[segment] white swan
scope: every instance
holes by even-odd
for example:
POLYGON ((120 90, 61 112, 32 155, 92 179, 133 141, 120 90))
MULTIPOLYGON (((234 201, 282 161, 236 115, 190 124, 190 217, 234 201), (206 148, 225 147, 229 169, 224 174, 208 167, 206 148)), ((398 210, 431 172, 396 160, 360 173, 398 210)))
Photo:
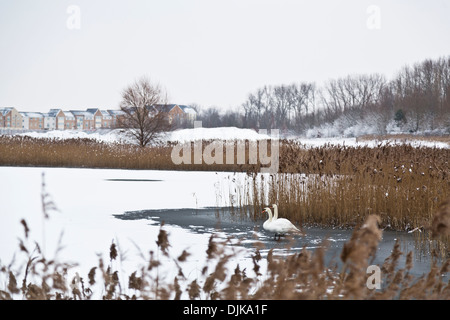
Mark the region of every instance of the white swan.
POLYGON ((291 232, 295 232, 302 233, 302 231, 300 230, 293 224, 287 219, 283 218, 278 218, 278 206, 275 204, 273 204, 272 207, 274 209, 274 213, 273 220, 282 225, 286 228, 291 232))
POLYGON ((275 212, 274 218, 272 216, 272 212, 270 208, 266 207, 263 212, 267 212, 270 218, 263 223, 263 228, 268 231, 274 233, 274 239, 278 235, 279 240, 281 236, 287 233, 295 232, 296 233, 301 233, 301 231, 297 228, 288 220, 284 218, 278 218, 278 209, 276 205, 274 206, 275 212))

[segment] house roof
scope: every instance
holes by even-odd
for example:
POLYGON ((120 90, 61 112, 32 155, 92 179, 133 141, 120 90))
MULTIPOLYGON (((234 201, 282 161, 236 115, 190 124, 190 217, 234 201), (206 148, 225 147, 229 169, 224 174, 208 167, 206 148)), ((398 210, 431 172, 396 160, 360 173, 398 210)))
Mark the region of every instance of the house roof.
POLYGON ((108 113, 112 115, 126 115, 124 114, 126 113, 121 110, 107 110, 108 113))
POLYGON ((44 114, 37 112, 19 112, 23 117, 32 118, 43 118, 44 116, 44 114))
POLYGON ((171 110, 177 106, 185 113, 194 114, 198 113, 193 109, 193 108, 186 105, 170 104, 157 104, 153 106, 156 109, 160 111, 166 112, 170 112, 171 110))
POLYGON ((50 117, 56 117, 59 112, 63 110, 59 109, 50 109, 50 111, 46 114, 50 117))
POLYGON ((89 108, 85 111, 93 114, 94 114, 98 111, 100 111, 100 112, 102 111, 98 109, 100 108, 89 108))
POLYGON ((111 117, 112 115, 106 110, 100 110, 101 113, 103 117, 111 117))
MULTIPOLYGON (((101 110, 97 108, 90 108, 85 111, 81 110, 69 110, 65 111, 61 109, 53 108, 55 109, 50 109, 48 113, 38 112, 25 112, 17 111, 24 117, 30 117, 39 118, 44 117, 53 118, 57 117, 58 113, 62 112, 63 115, 69 120, 73 120, 77 117, 83 116, 86 119, 93 120, 96 112, 99 111, 105 119, 114 116, 120 116, 125 115, 125 112, 121 110, 101 110)), ((4 107, 0 109, 0 115, 6 116, 10 112, 16 109, 13 107, 4 107)), ((173 104, 172 105, 168 105, 169 111, 177 105, 173 104)))
POLYGON ((179 105, 179 106, 182 110, 184 112, 190 114, 197 114, 196 110, 189 106, 183 105, 179 105))
POLYGON ((73 111, 63 111, 64 114, 66 118, 73 120, 75 119, 75 115, 71 112, 73 111))
POLYGON ((93 113, 87 111, 75 110, 70 110, 70 111, 74 116, 78 117, 82 116, 86 119, 93 119, 93 113))
POLYGON ((177 105, 175 104, 156 104, 152 106, 150 107, 153 107, 156 111, 163 112, 169 112, 177 105))
POLYGON ((13 108, 14 110, 14 107, 6 107, 1 109, 0 108, 0 112, 1 112, 3 116, 10 112, 13 108))

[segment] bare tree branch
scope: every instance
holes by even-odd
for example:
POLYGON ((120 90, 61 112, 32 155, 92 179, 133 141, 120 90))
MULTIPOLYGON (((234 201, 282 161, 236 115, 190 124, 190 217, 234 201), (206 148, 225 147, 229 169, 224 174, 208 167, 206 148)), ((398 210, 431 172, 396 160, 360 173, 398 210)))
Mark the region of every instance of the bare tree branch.
POLYGON ((152 84, 147 78, 142 77, 131 85, 125 88, 122 93, 122 100, 120 106, 121 110, 124 112, 124 116, 119 119, 119 126, 128 131, 131 136, 136 139, 140 146, 144 147, 151 142, 157 139, 161 133, 172 129, 171 122, 165 107, 167 104, 167 96, 159 85, 152 84))

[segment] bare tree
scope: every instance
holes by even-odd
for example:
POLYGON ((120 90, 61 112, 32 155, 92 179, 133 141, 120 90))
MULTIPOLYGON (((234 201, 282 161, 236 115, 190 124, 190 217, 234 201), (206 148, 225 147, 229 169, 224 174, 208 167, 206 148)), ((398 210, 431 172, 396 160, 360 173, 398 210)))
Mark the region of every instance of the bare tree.
POLYGON ((405 66, 398 74, 393 81, 393 90, 395 94, 395 102, 397 109, 405 112, 405 116, 408 121, 408 126, 410 131, 433 129, 444 126, 450 109, 450 101, 449 97, 450 91, 450 57, 433 60, 426 60, 420 63, 417 63, 412 66, 405 66))
POLYGON ((305 122, 311 122, 308 124, 313 125, 314 116, 316 100, 315 102, 315 95, 317 90, 314 83, 301 83, 299 84, 291 84, 289 87, 289 100, 290 108, 294 113, 292 121, 293 126, 296 130, 307 127, 309 125, 305 122))
POLYGON ((119 119, 119 126, 128 131, 131 136, 136 139, 140 146, 144 147, 149 143, 158 138, 160 134, 171 129, 171 122, 165 107, 167 103, 167 95, 159 85, 151 83, 146 77, 142 77, 126 88, 122 92, 122 100, 120 104, 120 109, 124 112, 124 116, 119 119))
POLYGON ((248 98, 242 105, 245 113, 244 118, 244 122, 247 127, 260 128, 267 128, 271 127, 273 120, 273 108, 274 102, 273 95, 273 91, 272 87, 268 86, 264 86, 263 88, 260 88, 254 93, 249 94, 248 98))
POLYGON ((276 127, 285 129, 287 127, 289 120, 289 114, 291 109, 291 105, 289 100, 290 96, 289 92, 290 87, 286 85, 280 85, 274 87, 273 91, 275 115, 275 125, 276 127))
POLYGON ((322 96, 324 104, 328 109, 336 113, 341 113, 353 109, 363 109, 378 102, 383 88, 386 81, 382 75, 378 74, 371 74, 369 75, 354 75, 328 81, 324 89, 325 95, 322 96))

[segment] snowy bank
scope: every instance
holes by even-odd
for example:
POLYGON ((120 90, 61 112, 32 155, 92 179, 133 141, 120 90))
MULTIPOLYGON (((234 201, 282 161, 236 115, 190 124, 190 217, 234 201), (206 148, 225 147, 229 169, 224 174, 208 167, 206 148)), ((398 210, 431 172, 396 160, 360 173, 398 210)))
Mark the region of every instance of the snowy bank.
MULTIPOLYGON (((285 136, 286 139, 297 141, 309 147, 318 147, 326 145, 364 146, 373 147, 386 144, 409 144, 415 147, 426 147, 449 148, 449 143, 436 141, 410 138, 406 139, 402 138, 396 139, 394 134, 392 138, 385 140, 376 139, 370 140, 363 140, 356 137, 336 136, 327 134, 323 135, 323 130, 320 134, 315 132, 303 137, 292 135, 285 136)), ((181 129, 163 134, 161 138, 161 142, 176 142, 183 143, 188 141, 203 140, 225 140, 229 141, 242 140, 256 141, 266 139, 272 139, 270 131, 266 134, 250 129, 244 129, 233 127, 220 127, 218 128, 205 128, 181 129)), ((64 140, 65 139, 90 139, 107 143, 134 143, 132 139, 119 129, 112 130, 99 130, 91 132, 76 131, 72 130, 40 132, 30 132, 17 134, 23 136, 27 136, 35 138, 64 140)))
POLYGON ((263 134, 251 129, 242 129, 234 127, 220 127, 218 128, 205 128, 183 129, 178 130, 168 133, 164 139, 167 141, 184 143, 183 142, 199 140, 253 140, 271 139, 270 134, 263 134))

